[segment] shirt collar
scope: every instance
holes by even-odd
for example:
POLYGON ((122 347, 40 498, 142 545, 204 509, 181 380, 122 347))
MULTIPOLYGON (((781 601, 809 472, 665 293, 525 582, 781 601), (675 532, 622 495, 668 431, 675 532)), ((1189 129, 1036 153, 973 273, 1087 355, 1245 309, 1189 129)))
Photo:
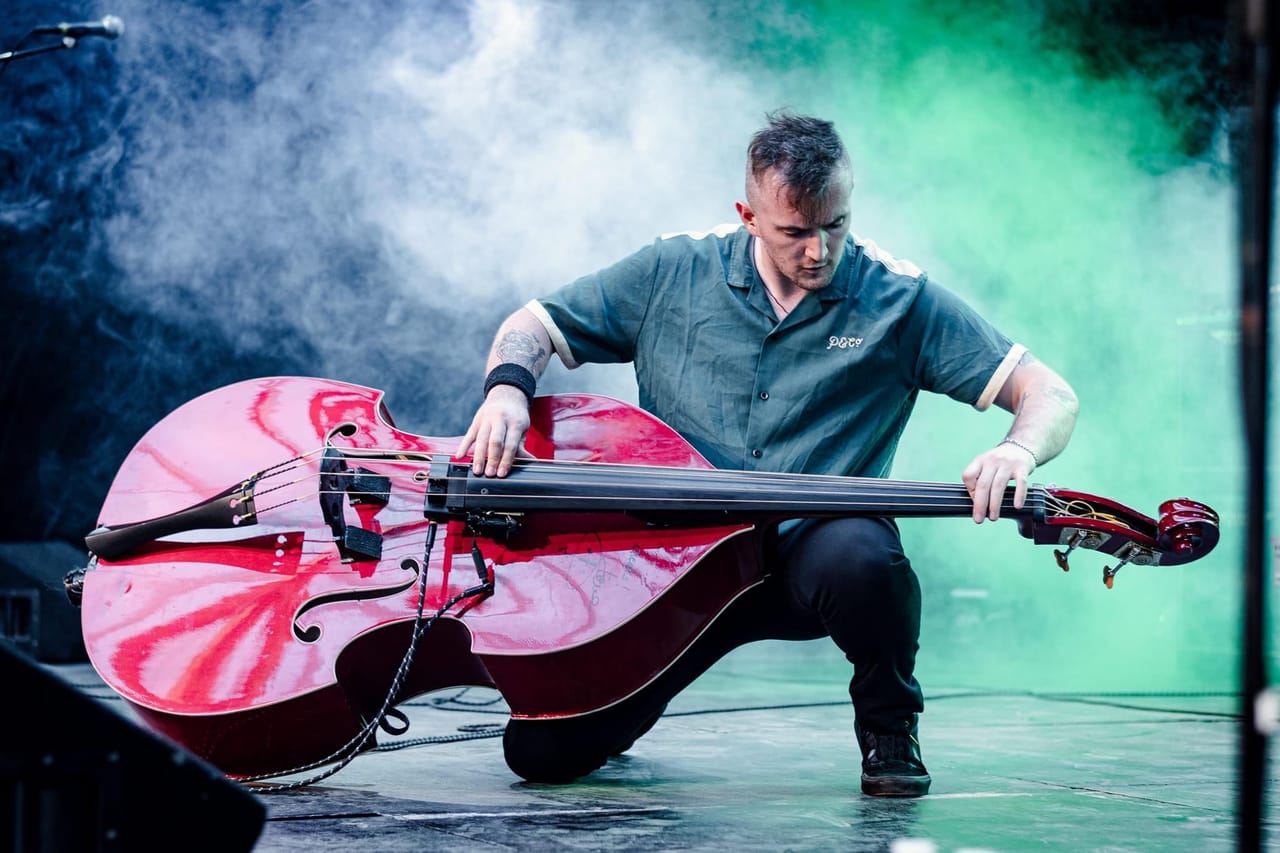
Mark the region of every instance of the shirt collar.
MULTIPOLYGON (((727 282, 730 286, 742 290, 749 290, 756 284, 763 288, 763 283, 752 259, 752 248, 754 244, 754 237, 742 226, 733 236, 730 248, 729 269, 727 282)), ((847 298, 856 256, 860 249, 849 234, 845 241, 845 250, 840 264, 830 284, 817 293, 821 302, 839 301, 847 298)))

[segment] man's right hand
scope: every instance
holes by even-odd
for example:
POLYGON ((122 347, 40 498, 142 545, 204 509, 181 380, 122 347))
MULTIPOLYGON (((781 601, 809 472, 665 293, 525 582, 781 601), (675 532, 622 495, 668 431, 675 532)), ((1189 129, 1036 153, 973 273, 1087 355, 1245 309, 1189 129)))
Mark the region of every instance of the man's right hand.
POLYGON ((523 455, 521 445, 530 425, 529 402, 523 391, 511 385, 494 385, 477 411, 470 426, 454 454, 456 458, 465 457, 474 445, 472 468, 476 475, 504 477, 510 472, 516 455, 523 455))

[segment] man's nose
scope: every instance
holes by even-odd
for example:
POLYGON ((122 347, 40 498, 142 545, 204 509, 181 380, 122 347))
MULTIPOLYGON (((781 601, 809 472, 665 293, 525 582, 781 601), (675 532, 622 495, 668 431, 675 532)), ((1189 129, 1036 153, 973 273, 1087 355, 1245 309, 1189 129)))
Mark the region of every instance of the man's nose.
POLYGON ((828 234, 825 229, 819 229, 815 236, 811 237, 807 243, 806 248, 806 256, 811 262, 820 264, 825 262, 828 256, 828 234))

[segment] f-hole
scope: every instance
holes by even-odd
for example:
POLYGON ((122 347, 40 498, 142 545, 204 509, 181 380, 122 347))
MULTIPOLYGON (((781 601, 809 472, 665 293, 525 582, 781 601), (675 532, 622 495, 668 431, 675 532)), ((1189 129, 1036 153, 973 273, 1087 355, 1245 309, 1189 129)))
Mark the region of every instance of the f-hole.
POLYGON ((327 593, 306 601, 299 607, 292 622, 293 633, 299 641, 310 644, 318 641, 322 635, 322 628, 318 623, 303 627, 301 622, 304 615, 315 608, 329 604, 377 599, 396 595, 410 588, 418 581, 421 571, 421 564, 411 557, 401 561, 400 568, 411 573, 411 577, 403 583, 388 587, 327 593))

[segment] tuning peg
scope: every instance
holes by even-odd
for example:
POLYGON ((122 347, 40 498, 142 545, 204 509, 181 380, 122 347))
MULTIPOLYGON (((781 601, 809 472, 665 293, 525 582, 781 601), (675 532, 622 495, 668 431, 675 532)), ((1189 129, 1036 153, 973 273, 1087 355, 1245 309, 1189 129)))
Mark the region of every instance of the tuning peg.
POLYGON ((1123 560, 1113 567, 1108 566, 1104 566, 1103 573, 1103 577, 1104 585, 1109 589, 1113 588, 1114 578, 1121 568, 1132 560, 1132 556, 1126 556, 1123 560))
POLYGON ((1070 553, 1078 547, 1089 548, 1097 548, 1103 539, 1096 533, 1077 530, 1067 542, 1067 547, 1065 551, 1055 549, 1054 554, 1057 564, 1065 573, 1070 570, 1068 558, 1070 553))
POLYGON ((1108 589, 1112 588, 1115 576, 1123 566, 1131 562, 1137 565, 1153 565, 1157 563, 1158 559, 1155 553, 1151 550, 1130 542, 1127 547, 1117 551, 1114 556, 1122 557, 1121 561, 1114 567, 1104 567, 1103 576, 1104 583, 1108 589))

